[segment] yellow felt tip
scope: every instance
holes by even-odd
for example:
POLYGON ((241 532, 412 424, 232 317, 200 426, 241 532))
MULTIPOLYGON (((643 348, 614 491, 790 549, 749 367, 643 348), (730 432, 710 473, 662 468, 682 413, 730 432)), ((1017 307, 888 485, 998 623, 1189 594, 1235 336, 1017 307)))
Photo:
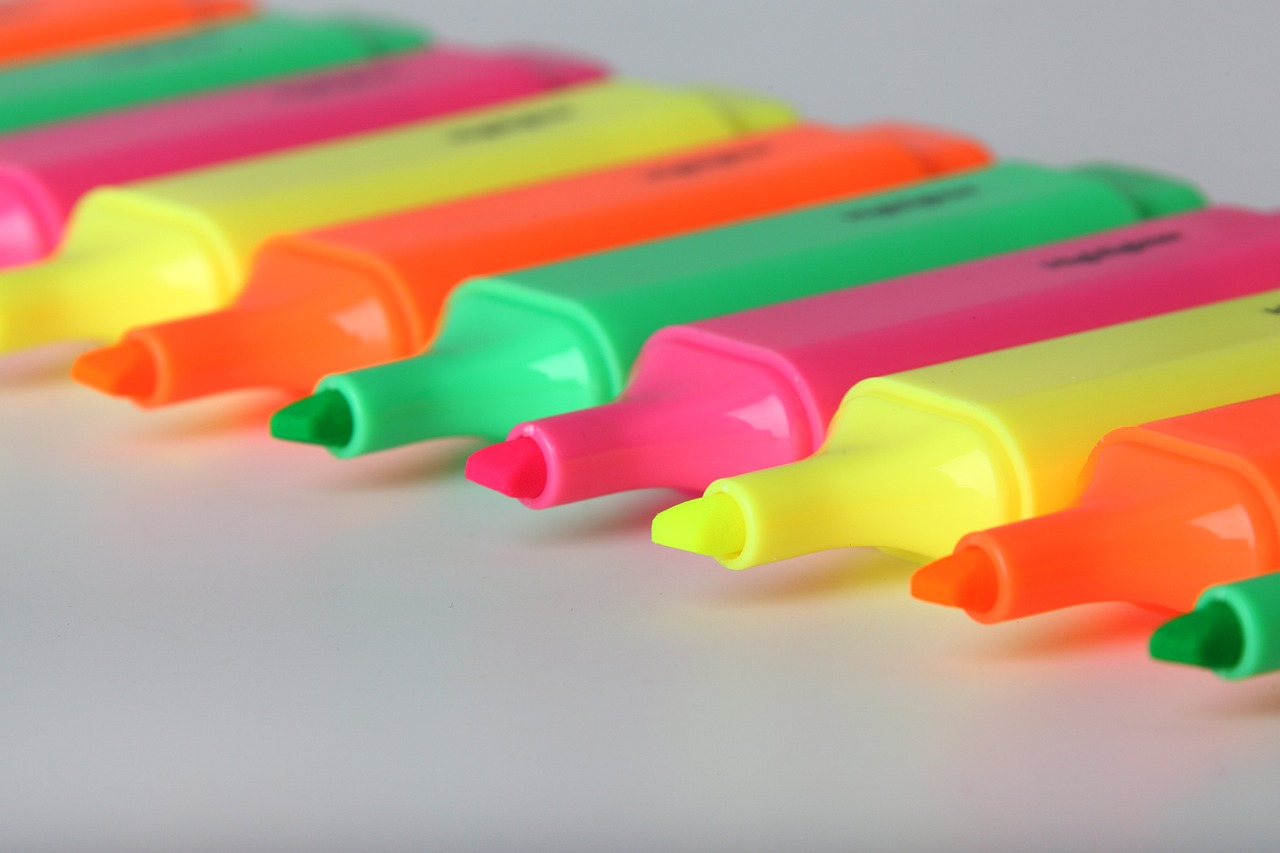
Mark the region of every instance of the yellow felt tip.
POLYGON ((680 504, 656 515, 652 528, 652 540, 658 544, 712 557, 729 557, 741 551, 746 541, 746 527, 742 513, 734 499, 726 493, 717 493, 680 504))

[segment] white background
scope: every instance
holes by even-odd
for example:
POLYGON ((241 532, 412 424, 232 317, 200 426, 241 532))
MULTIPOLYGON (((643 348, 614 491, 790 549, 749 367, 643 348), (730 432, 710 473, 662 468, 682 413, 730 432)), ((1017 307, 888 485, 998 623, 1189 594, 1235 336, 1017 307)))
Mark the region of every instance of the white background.
MULTIPOLYGON (((678 496, 648 492, 536 514, 460 478, 470 441, 443 442, 344 462, 263 435, 274 397, 242 395, 146 414, 64 380, 68 349, 10 358, 0 366, 0 543, 0 847, 6 850, 586 850, 1247 850, 1274 846, 1280 775, 1280 677, 1235 684, 1147 660, 1145 640, 1160 618, 1122 607, 1089 608, 992 628, 907 596, 908 566, 871 552, 830 553, 741 573, 648 543, 648 519, 678 496)), ((610 60, 626 75, 676 83, 712 81, 778 94, 817 119, 849 123, 890 115, 952 125, 982 135, 1003 154, 1063 163, 1106 156, 1193 176, 1218 199, 1268 206, 1280 195, 1277 17, 1270 3, 791 2, 447 0, 401 3, 277 3, 278 7, 397 10, 460 42, 555 44, 610 60)))

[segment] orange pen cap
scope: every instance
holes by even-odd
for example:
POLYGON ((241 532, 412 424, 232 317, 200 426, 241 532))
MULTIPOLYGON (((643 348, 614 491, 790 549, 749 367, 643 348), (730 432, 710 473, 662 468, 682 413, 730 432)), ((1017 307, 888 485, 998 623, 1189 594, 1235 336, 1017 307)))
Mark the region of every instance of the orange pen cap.
POLYGON ((911 580, 914 597, 965 609, 977 622, 994 623, 1085 603, 1126 602, 1158 610, 1189 612, 1206 586, 1240 580, 1280 569, 1280 396, 1273 396, 1111 432, 1097 446, 1083 475, 1086 485, 1077 503, 1069 509, 964 536, 953 553, 920 569, 911 580))
POLYGON ((246 0, 27 0, 7 6, 0 4, 0 64, 30 61, 86 49, 111 47, 117 43, 177 34, 193 27, 246 16, 252 13, 255 4, 246 0))
POLYGON ((418 353, 433 340, 448 293, 469 276, 491 275, 887 188, 986 164, 991 156, 979 143, 959 134, 908 125, 889 124, 842 130, 812 125, 753 136, 696 151, 310 233, 273 239, 258 254, 247 286, 232 307, 214 313, 132 330, 115 346, 88 352, 77 361, 72 376, 91 387, 151 407, 236 389, 266 386, 305 396, 324 375, 357 369, 418 353))

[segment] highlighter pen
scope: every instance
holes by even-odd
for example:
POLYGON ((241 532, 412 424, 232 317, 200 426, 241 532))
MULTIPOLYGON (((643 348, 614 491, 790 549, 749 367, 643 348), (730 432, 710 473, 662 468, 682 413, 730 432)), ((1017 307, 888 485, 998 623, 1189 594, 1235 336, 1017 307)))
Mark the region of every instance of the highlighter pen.
POLYGON ((1087 603, 1126 602, 1152 609, 1186 613, 1206 587, 1257 576, 1280 568, 1280 429, 1280 397, 1272 396, 1108 432, 1086 461, 1079 495, 1058 511, 963 536, 952 554, 921 568, 912 579, 912 593, 919 599, 964 608, 976 620, 990 624, 1087 603))
MULTIPOLYGON (((1157 629, 1150 640, 1150 654, 1158 660, 1186 664, 1212 670, 1223 678, 1237 680, 1280 670, 1280 578, 1272 549, 1268 574, 1206 589, 1199 597, 1192 612, 1174 619, 1157 629)), ((1269 545, 1274 549, 1275 517, 1273 513, 1266 521, 1269 545)))
POLYGON ((337 456, 348 457, 437 437, 464 435, 500 440, 518 422, 602 404, 616 397, 644 340, 660 328, 868 282, 1135 221, 1140 217, 1200 206, 1200 195, 1185 184, 1120 168, 1061 170, 1020 163, 1003 163, 992 168, 859 199, 820 206, 495 277, 472 278, 451 294, 438 340, 424 355, 323 379, 316 394, 278 412, 271 423, 276 437, 325 445, 337 456))
POLYGON ((0 268, 28 263, 47 256, 61 243, 65 222, 75 204, 92 188, 147 179, 527 97, 604 76, 601 66, 531 51, 491 52, 440 46, 432 50, 183 99, 78 119, 0 137, 0 268))
POLYGON ((0 352, 68 339, 111 340, 131 327, 210 311, 229 304, 243 285, 252 252, 268 237, 382 214, 629 161, 792 123, 791 111, 774 101, 714 90, 675 90, 631 82, 590 83, 520 102, 243 161, 128 186, 94 190, 75 208, 62 249, 48 261, 0 273, 0 352))
POLYGON ((858 381, 1262 291, 1275 285, 1270 271, 1280 266, 1280 215, 1217 207, 893 280, 659 331, 645 343, 624 393, 617 402, 516 426, 507 442, 482 449, 468 460, 467 477, 539 509, 631 489, 663 487, 701 491, 713 480, 797 461, 816 452, 845 392, 858 381))
POLYGON ((1280 357, 1280 291, 1272 291, 863 381, 847 392, 819 453, 800 462, 712 482, 704 495, 659 514, 652 525, 655 542, 716 557, 724 565, 737 569, 827 549, 869 546, 922 561, 949 553, 964 534, 1058 510, 1074 499, 1081 471, 1094 444, 1111 429, 1280 392, 1280 372, 1271 368, 1280 357))
POLYGON ((352 370, 415 354, 431 343, 447 293, 469 276, 497 274, 901 184, 986 164, 990 154, 976 141, 951 133, 906 125, 885 125, 839 130, 810 125, 747 137, 685 153, 301 235, 290 235, 268 242, 256 256, 247 288, 233 306, 222 311, 131 331, 118 345, 82 355, 72 376, 100 390, 127 397, 144 406, 162 405, 235 388, 270 386, 304 397, 327 373, 352 370))
POLYGON ((9 0, 0 4, 0 65, 43 59, 70 52, 109 46, 116 43, 170 35, 218 22, 247 16, 252 13, 254 4, 245 0, 83 0, 9 0))
POLYGON ((173 38, 0 70, 0 133, 101 112, 360 61, 422 48, 427 38, 419 30, 408 26, 351 18, 316 19, 271 15, 173 38))

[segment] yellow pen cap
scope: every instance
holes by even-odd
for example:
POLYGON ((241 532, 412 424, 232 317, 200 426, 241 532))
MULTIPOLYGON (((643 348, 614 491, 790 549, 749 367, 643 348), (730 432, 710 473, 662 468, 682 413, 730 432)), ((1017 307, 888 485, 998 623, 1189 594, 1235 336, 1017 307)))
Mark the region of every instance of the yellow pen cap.
POLYGON ((1280 290, 1260 294, 860 382, 847 393, 819 452, 800 462, 715 481, 701 497, 660 514, 654 523, 654 541, 716 557, 724 566, 737 569, 833 548, 870 546, 924 561, 949 553, 964 534, 1061 509, 1076 496, 1083 467, 1095 443, 1111 430, 1280 392, 1280 290))

